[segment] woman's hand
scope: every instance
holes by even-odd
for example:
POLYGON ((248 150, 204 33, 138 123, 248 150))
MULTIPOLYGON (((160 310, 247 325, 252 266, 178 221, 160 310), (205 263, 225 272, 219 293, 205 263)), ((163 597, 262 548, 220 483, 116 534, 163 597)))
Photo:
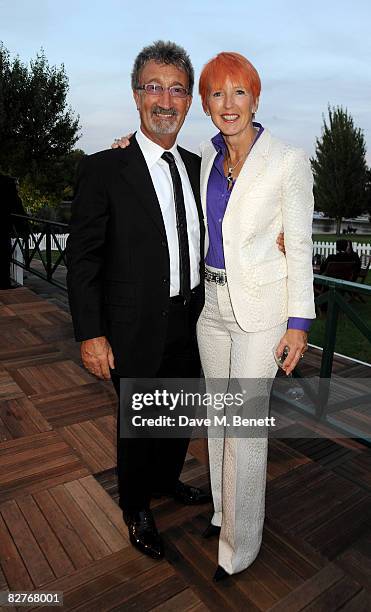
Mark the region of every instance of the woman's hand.
POLYGON ((121 138, 115 138, 113 143, 111 144, 111 148, 115 149, 116 148, 125 148, 130 145, 130 138, 133 134, 134 133, 129 133, 128 135, 120 137, 121 138))
POLYGON ((276 350, 276 356, 280 358, 286 345, 289 349, 289 353, 282 365, 282 368, 287 375, 291 374, 301 358, 308 349, 307 344, 307 340, 308 334, 302 330, 288 329, 282 338, 276 350))
POLYGON ((281 232, 278 236, 276 240, 276 243, 278 247, 279 251, 281 251, 285 256, 286 251, 285 250, 284 236, 284 232, 281 232))

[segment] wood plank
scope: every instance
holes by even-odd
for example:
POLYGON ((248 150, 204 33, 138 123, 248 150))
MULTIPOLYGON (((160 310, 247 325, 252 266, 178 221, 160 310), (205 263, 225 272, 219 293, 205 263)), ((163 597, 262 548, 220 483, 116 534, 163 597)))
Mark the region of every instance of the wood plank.
POLYGON ((45 558, 32 532, 29 528, 23 516, 14 500, 10 500, 0 505, 0 512, 12 538, 27 568, 33 582, 36 588, 41 587, 46 584, 51 580, 55 578, 53 571, 45 558))
MULTIPOLYGON (((94 609, 98 611, 103 610, 114 610, 118 607, 119 610, 128 610, 133 609, 133 603, 137 610, 142 610, 139 600, 137 607, 135 601, 171 577, 175 580, 178 591, 182 588, 184 584, 181 579, 174 576, 174 570, 168 563, 157 564, 156 566, 128 580, 122 573, 118 574, 111 574, 109 577, 111 584, 107 586, 108 580, 108 576, 105 577, 106 581, 101 588, 96 589, 94 599, 94 609), (116 581, 116 585, 113 585, 114 580, 116 581)), ((75 606, 73 610, 77 611, 86 609, 86 602, 83 600, 80 606, 75 606)), ((144 606, 143 610, 147 609, 144 606)))
POLYGON ((12 439, 12 434, 8 429, 3 421, 0 416, 0 444, 6 441, 7 440, 12 439))
POLYGON ((116 527, 110 520, 94 500, 88 493, 86 489, 81 485, 79 481, 74 481, 66 484, 65 486, 67 490, 80 507, 82 511, 88 518, 97 530, 112 552, 116 552, 122 548, 127 546, 127 538, 124 538, 116 527))
POLYGON ((24 397, 24 393, 20 386, 16 383, 15 379, 9 373, 4 370, 0 370, 0 399, 8 400, 8 399, 24 397))
POLYGON ((33 403, 48 422, 55 428, 78 423, 82 421, 110 415, 115 413, 117 400, 108 390, 99 383, 92 383, 58 391, 49 392, 40 396, 33 397, 33 403))
POLYGON ((300 576, 305 580, 313 576, 320 569, 327 564, 327 559, 320 554, 304 541, 300 538, 289 533, 278 530, 274 522, 266 519, 264 525, 264 542, 267 547, 273 549, 276 555, 280 558, 280 551, 282 551, 282 561, 284 562, 300 576))
POLYGON ((43 303, 42 298, 26 287, 19 287, 6 290, 1 290, 0 297, 0 303, 7 305, 11 304, 26 303, 43 303))
MULTIPOLYGON (((51 591, 62 591, 64 594, 64 600, 65 608, 72 609, 74 605, 83 602, 90 592, 93 599, 96 591, 94 586, 103 576, 103 583, 105 576, 117 573, 120 574, 128 579, 157 565, 159 562, 141 554, 134 547, 129 548, 112 554, 104 558, 104 563, 100 560, 94 561, 86 566, 75 570, 72 574, 55 580, 49 583, 48 588, 51 591)), ((162 560, 161 565, 167 563, 162 560)))
POLYGON ((0 501, 45 488, 52 484, 58 484, 62 481, 71 480, 80 476, 86 476, 89 472, 80 459, 66 443, 57 432, 49 431, 7 441, 0 445, 0 501))
POLYGON ((111 553, 111 550, 105 542, 98 531, 94 527, 69 493, 64 485, 60 485, 49 490, 49 492, 59 507, 74 526, 75 530, 91 555, 93 559, 99 559, 104 557, 111 553))
POLYGON ((34 494, 34 498, 44 516, 48 518, 48 522, 55 533, 68 556, 75 568, 83 567, 93 560, 84 543, 78 535, 73 524, 68 519, 48 491, 42 491, 34 494))
POLYGON ((7 429, 11 433, 11 437, 14 438, 44 431, 48 431, 52 429, 48 422, 44 418, 28 398, 24 397, 0 401, 0 416, 7 429))
MULTIPOLYGON (((141 612, 146 612, 153 609, 156 604, 165 602, 177 594, 184 592, 185 587, 184 582, 180 576, 174 575, 147 589, 147 582, 144 588, 137 594, 133 595, 128 599, 126 598, 126 594, 123 602, 113 608, 112 611, 121 612, 123 603, 127 612, 141 610, 141 612)), ((116 604, 122 597, 119 596, 116 600, 116 604)), ((109 597, 113 596, 110 592, 109 597)))
POLYGON ((90 420, 83 423, 79 423, 58 429, 61 435, 72 448, 80 455, 83 460, 89 467, 92 472, 100 472, 116 465, 116 453, 112 443, 109 443, 107 439, 96 427, 92 426, 90 420))
POLYGON ((68 574, 74 571, 74 567, 57 538, 54 532, 51 528, 46 518, 42 513, 31 495, 29 495, 17 500, 18 505, 34 536, 43 553, 57 578, 68 574))
POLYGON ((0 565, 0 591, 3 591, 10 590, 4 574, 1 568, 1 562, 0 565))
POLYGON ((196 605, 200 604, 203 605, 199 598, 194 592, 191 588, 187 588, 182 591, 174 596, 170 598, 166 601, 163 601, 159 604, 152 608, 151 607, 152 612, 173 612, 176 610, 183 612, 187 612, 194 611, 196 605))
POLYGON ((89 420, 82 423, 81 422, 81 426, 85 432, 88 437, 89 435, 89 441, 96 440, 96 443, 100 448, 104 454, 102 458, 106 465, 103 469, 108 469, 116 464, 116 449, 114 443, 114 436, 109 437, 105 435, 105 432, 101 430, 98 423, 94 420, 89 420))
POLYGON ((97 482, 93 476, 88 476, 79 480, 80 483, 94 501, 100 508, 119 532, 124 539, 128 541, 128 534, 127 527, 123 520, 121 508, 117 505, 97 482))
POLYGON ((329 564, 314 576, 306 581, 301 587, 297 588, 270 608, 270 612, 299 612, 309 605, 325 591, 340 581, 344 578, 343 572, 333 564, 329 564))
POLYGON ((46 364, 17 369, 12 372, 12 376, 21 389, 29 396, 43 395, 54 390, 58 391, 72 387, 92 383, 94 377, 70 360, 65 361, 59 361, 53 364, 46 364))
POLYGON ((332 609, 335 610, 347 608, 348 602, 361 592, 361 588, 359 584, 347 577, 345 577, 325 591, 304 608, 306 612, 318 612, 318 610, 328 610, 332 609))
POLYGON ((350 600, 346 602, 346 606, 341 609, 347 612, 369 612, 371 609, 371 596, 363 589, 354 597, 350 600))
POLYGON ((0 540, 1 544, 0 549, 0 556, 1 566, 10 589, 15 590, 33 590, 34 586, 24 563, 11 536, 1 515, 0 516, 0 540))
POLYGON ((371 508, 371 496, 365 495, 360 493, 357 501, 348 506, 336 513, 333 518, 322 523, 305 538, 307 542, 317 549, 322 551, 328 558, 332 558, 347 546, 351 544, 361 533, 367 529, 367 520, 370 516, 371 508))
MULTIPOLYGON (((125 584, 143 575, 142 581, 146 582, 151 571, 159 569, 160 574, 173 572, 165 561, 159 562, 139 553, 131 548, 126 551, 121 551, 107 557, 103 561, 95 561, 87 567, 80 569, 67 578, 50 583, 47 588, 52 591, 64 591, 64 608, 68 610, 85 609, 97 611, 101 609, 108 610, 105 606, 105 597, 113 587, 119 586, 119 593, 125 592, 125 584), (101 597, 102 603, 99 608, 97 596, 101 597)), ((156 573, 155 578, 159 578, 156 573)))
POLYGON ((106 466, 104 461, 102 467, 102 454, 97 459, 94 453, 94 448, 90 448, 89 439, 79 428, 80 424, 70 425, 59 429, 60 434, 71 448, 80 456, 82 461, 89 467, 89 471, 93 473, 100 472, 105 469, 112 467, 112 462, 110 465, 106 466))

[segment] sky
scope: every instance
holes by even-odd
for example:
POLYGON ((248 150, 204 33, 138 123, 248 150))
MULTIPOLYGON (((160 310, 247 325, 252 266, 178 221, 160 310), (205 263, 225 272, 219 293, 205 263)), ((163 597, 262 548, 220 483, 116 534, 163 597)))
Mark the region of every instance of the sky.
MULTIPOLYGON (((371 4, 369 0, 309 0, 262 0, 255 2, 236 0, 232 2, 203 0, 169 1, 125 0, 0 0, 0 38, 13 56, 18 55, 26 63, 43 47, 51 65, 64 64, 70 85, 68 100, 75 113, 80 116, 81 136, 77 146, 88 153, 108 148, 114 138, 138 129, 138 116, 130 88, 130 75, 134 58, 142 47, 158 39, 172 40, 185 47, 192 59, 197 80, 203 65, 219 51, 236 51, 246 56, 256 67, 261 77, 262 89, 259 108, 256 118, 276 136, 313 154, 316 138, 320 136, 323 119, 329 105, 342 105, 352 114, 356 126, 363 129, 368 150, 367 159, 371 166, 371 4)), ((196 86, 192 106, 179 137, 179 143, 196 152, 200 142, 211 137, 216 131, 209 117, 204 116, 196 86)))

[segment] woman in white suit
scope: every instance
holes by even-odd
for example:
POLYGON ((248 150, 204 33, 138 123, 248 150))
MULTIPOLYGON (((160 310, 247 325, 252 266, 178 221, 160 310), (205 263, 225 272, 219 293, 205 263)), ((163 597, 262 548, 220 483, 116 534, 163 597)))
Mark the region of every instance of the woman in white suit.
MULTIPOLYGON (((309 162, 304 152, 281 142, 253 119, 258 107, 260 91, 260 79, 256 70, 247 59, 236 53, 220 53, 205 65, 200 78, 200 91, 203 107, 220 132, 209 142, 202 145, 201 194, 207 228, 205 257, 206 269, 206 288, 205 305, 198 322, 198 339, 202 365, 206 379, 232 380, 260 379, 265 381, 265 394, 253 411, 258 410, 260 416, 268 413, 270 386, 268 381, 275 377, 277 369, 273 351, 280 357, 285 346, 290 350, 282 368, 289 375, 307 348, 307 334, 311 319, 315 318, 312 267, 312 219, 313 211, 312 178, 309 162), (284 230, 286 255, 276 249, 276 236, 284 230)), ((209 438, 209 453, 214 515, 204 537, 219 534, 219 564, 214 579, 218 581, 249 566, 257 556, 261 545, 264 516, 267 452, 267 437, 228 437, 214 427, 209 438)))

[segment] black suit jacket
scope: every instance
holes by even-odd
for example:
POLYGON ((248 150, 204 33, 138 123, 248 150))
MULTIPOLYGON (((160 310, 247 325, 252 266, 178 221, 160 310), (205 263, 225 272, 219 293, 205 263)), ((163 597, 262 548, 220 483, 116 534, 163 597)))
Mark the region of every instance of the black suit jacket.
MULTIPOLYGON (((167 328, 167 319, 169 308, 170 267, 168 245, 161 210, 145 159, 134 136, 128 148, 103 151, 82 159, 79 170, 67 248, 68 273, 67 280, 70 304, 76 339, 80 341, 105 335, 111 343, 115 359, 116 372, 122 376, 154 376, 162 357, 167 328)), ((203 305, 203 269, 204 227, 200 196, 200 157, 179 147, 179 152, 186 167, 198 209, 200 226, 200 273, 201 283, 192 313, 194 327, 203 305)))

